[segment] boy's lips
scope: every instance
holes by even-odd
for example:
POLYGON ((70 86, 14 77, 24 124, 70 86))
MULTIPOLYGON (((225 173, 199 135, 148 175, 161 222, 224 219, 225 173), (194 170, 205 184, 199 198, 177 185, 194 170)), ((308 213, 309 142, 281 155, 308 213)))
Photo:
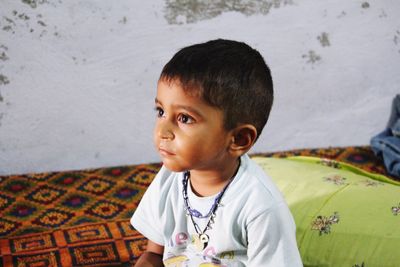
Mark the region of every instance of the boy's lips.
POLYGON ((171 156, 175 155, 175 154, 164 148, 160 147, 159 146, 159 150, 158 148, 160 154, 163 156, 171 156))

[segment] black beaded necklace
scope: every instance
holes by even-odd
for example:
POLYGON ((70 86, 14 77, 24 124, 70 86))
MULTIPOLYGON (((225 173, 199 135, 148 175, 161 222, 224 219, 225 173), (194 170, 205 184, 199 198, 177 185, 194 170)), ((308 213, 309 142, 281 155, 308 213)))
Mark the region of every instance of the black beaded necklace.
POLYGON ((201 243, 203 244, 203 251, 207 246, 209 241, 209 237, 206 233, 206 231, 212 229, 211 225, 213 224, 216 216, 216 210, 221 206, 220 202, 226 190, 232 181, 236 174, 237 170, 233 176, 220 193, 215 197, 214 202, 209 211, 206 215, 202 215, 198 210, 191 208, 189 204, 189 200, 187 192, 188 183, 190 176, 190 172, 185 170, 183 177, 182 184, 183 182, 183 188, 182 192, 186 211, 187 211, 187 216, 190 216, 192 223, 201 243), (205 228, 202 231, 199 226, 195 221, 193 217, 200 218, 209 218, 208 222, 205 228))

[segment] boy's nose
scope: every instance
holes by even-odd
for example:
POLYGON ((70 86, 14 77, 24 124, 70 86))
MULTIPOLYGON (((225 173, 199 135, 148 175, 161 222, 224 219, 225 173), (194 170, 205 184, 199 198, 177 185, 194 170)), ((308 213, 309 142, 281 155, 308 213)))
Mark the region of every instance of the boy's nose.
POLYGON ((163 121, 158 123, 157 128, 158 137, 162 139, 173 139, 174 137, 174 136, 171 125, 166 121, 163 121))

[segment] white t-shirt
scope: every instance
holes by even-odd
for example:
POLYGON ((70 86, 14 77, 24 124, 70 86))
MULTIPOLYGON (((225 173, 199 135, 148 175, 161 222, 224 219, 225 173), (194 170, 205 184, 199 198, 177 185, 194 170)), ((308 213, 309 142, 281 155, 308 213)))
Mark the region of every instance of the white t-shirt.
MULTIPOLYGON (((185 205, 182 193, 183 187, 183 173, 176 173, 162 167, 144 195, 137 209, 131 219, 131 224, 148 239, 164 247, 164 253, 163 258, 165 266, 249 266, 257 267, 264 266, 278 267, 282 266, 293 267, 302 266, 295 235, 295 224, 293 218, 283 197, 273 182, 259 166, 246 155, 242 155, 238 172, 225 192, 220 202, 222 206, 218 207, 212 229, 205 231, 209 238, 208 246, 204 250, 199 240, 190 217, 186 215, 185 205)), ((207 214, 214 201, 215 196, 207 197, 199 197, 192 193, 190 183, 187 187, 190 207, 198 210, 203 214, 207 214)), ((193 217, 202 230, 206 225, 209 218, 201 219, 193 217)))

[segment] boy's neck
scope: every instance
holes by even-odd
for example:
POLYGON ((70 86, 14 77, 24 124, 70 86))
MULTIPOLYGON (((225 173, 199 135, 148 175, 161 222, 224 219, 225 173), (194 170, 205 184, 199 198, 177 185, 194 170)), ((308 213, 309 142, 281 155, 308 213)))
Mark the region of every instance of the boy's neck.
POLYGON ((204 197, 211 196, 216 194, 220 192, 224 187, 237 172, 240 165, 240 158, 236 158, 238 159, 234 159, 223 166, 218 166, 214 169, 208 170, 190 170, 190 183, 192 190, 197 196, 204 197))

